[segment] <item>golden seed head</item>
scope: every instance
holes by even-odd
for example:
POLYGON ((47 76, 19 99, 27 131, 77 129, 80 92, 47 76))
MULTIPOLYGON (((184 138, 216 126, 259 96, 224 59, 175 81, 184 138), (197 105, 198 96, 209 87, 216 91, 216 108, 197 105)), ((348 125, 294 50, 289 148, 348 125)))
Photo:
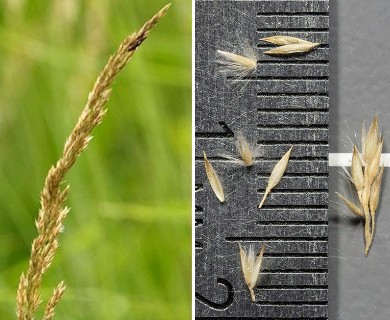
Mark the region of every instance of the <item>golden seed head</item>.
MULTIPOLYGON (((93 88, 88 97, 87 103, 70 135, 66 140, 62 155, 55 165, 51 167, 47 175, 41 195, 41 206, 36 223, 38 231, 37 237, 33 240, 28 270, 21 275, 17 293, 17 304, 16 313, 19 320, 32 319, 36 318, 36 312, 42 302, 41 295, 41 286, 44 272, 50 267, 59 244, 59 237, 63 228, 63 224, 69 210, 65 205, 68 189, 62 185, 66 175, 90 141, 92 131, 103 119, 106 112, 105 105, 111 93, 111 86, 119 72, 123 69, 146 38, 153 27, 167 12, 169 4, 157 13, 136 32, 128 36, 120 45, 118 49, 109 59, 96 81, 93 88)), ((43 314, 42 320, 48 320, 53 317, 55 308, 62 296, 65 289, 64 283, 60 282, 49 299, 43 314)))

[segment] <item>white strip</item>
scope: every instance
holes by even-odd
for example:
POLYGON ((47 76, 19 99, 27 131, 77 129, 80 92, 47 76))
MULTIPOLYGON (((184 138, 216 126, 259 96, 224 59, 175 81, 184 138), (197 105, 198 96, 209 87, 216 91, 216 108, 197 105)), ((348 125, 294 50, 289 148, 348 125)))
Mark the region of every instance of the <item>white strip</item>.
MULTIPOLYGON (((329 153, 329 166, 334 167, 349 167, 351 166, 351 162, 352 154, 350 153, 329 153)), ((390 153, 385 153, 381 155, 381 163, 383 163, 385 167, 390 167, 390 153)))

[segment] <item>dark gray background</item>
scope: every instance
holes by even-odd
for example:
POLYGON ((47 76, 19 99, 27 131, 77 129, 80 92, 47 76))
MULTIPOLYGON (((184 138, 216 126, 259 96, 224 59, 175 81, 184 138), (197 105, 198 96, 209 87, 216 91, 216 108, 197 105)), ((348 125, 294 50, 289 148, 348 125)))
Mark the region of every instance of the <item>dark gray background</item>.
POLYGON ((196 1, 195 64, 196 139, 195 152, 195 181, 197 188, 195 203, 196 232, 195 315, 204 319, 225 317, 273 319, 327 319, 328 305, 327 285, 328 255, 327 249, 328 221, 327 157, 328 153, 328 74, 329 41, 328 0, 249 1, 196 1), (239 47, 236 30, 240 39, 246 39, 259 53, 258 61, 262 66, 256 70, 256 76, 245 81, 245 90, 229 85, 229 78, 225 81, 215 74, 215 50, 221 49, 230 51, 228 44, 235 50, 239 47), (263 283, 257 286, 256 303, 251 303, 246 286, 242 281, 237 241, 246 246, 251 243, 257 247, 262 243, 267 247, 262 273, 263 283), (276 31, 322 43, 321 47, 308 54, 293 58, 265 56, 262 51, 271 47, 260 42, 260 38, 274 35, 276 31), (243 168, 220 158, 218 149, 235 155, 233 134, 240 130, 254 142, 261 141, 261 158, 252 168, 243 168), (293 145, 295 145, 284 179, 272 193, 259 214, 258 202, 264 191, 273 164, 293 145), (206 151, 209 158, 222 180, 228 200, 222 206, 216 199, 205 176, 202 150, 206 151))
MULTIPOLYGON (((388 146, 390 115, 390 0, 346 0, 340 1, 330 0, 330 142, 330 152, 350 152, 352 144, 348 140, 348 136, 354 141, 354 130, 360 135, 361 123, 365 119, 368 124, 377 111, 379 115, 379 122, 385 138, 384 152, 389 152, 388 146)), ((346 193, 350 190, 348 182, 338 172, 342 168, 330 168, 329 189, 330 194, 329 239, 329 319, 352 320, 369 319, 382 320, 389 319, 390 307, 390 194, 388 190, 390 175, 385 171, 384 183, 382 190, 381 206, 378 211, 377 228, 373 245, 368 258, 364 256, 363 227, 334 195, 335 190, 346 193)))

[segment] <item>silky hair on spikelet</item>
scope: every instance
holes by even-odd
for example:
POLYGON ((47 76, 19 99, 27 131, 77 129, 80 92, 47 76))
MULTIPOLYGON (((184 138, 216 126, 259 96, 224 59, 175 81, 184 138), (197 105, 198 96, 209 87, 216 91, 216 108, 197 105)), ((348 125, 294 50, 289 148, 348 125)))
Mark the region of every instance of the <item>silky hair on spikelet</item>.
POLYGON ((238 131, 235 135, 235 143, 238 155, 239 156, 235 156, 227 154, 222 154, 219 156, 230 160, 237 164, 242 165, 248 167, 252 166, 255 158, 260 156, 261 152, 260 147, 255 147, 251 144, 248 141, 241 131, 238 131))
POLYGON ((252 76, 255 73, 257 66, 258 55, 253 47, 249 43, 248 41, 243 41, 241 45, 232 49, 226 49, 220 48, 216 50, 215 62, 217 65, 217 72, 227 78, 232 78, 233 82, 236 82, 242 80, 246 77, 252 76))

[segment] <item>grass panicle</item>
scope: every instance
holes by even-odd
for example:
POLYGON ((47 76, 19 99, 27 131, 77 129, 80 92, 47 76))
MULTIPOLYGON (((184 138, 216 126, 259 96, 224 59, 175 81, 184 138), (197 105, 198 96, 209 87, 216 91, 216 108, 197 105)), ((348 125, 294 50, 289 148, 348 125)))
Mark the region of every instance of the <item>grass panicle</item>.
MULTIPOLYGON (((88 97, 87 103, 70 135, 66 140, 63 152, 56 164, 50 168, 41 193, 41 205, 36 223, 38 234, 32 243, 31 254, 27 271, 21 274, 17 292, 17 316, 19 320, 33 320, 37 310, 42 303, 40 290, 43 275, 50 266, 59 245, 59 236, 63 227, 64 221, 69 211, 65 204, 70 186, 62 186, 66 174, 76 162, 77 158, 87 146, 91 138, 91 132, 103 119, 106 113, 105 105, 109 98, 111 91, 111 86, 117 74, 121 71, 131 58, 137 49, 147 37, 151 28, 165 15, 169 7, 168 4, 143 25, 141 29, 127 37, 120 45, 116 53, 111 56, 96 81, 93 88, 88 97)), ((64 282, 60 282, 54 291, 45 308, 43 319, 52 319, 55 309, 65 290, 64 282)))
POLYGON ((378 115, 376 115, 373 120, 368 131, 366 133, 364 121, 362 127, 362 151, 360 152, 357 146, 354 146, 352 154, 351 171, 350 177, 360 204, 356 204, 352 201, 347 199, 339 193, 336 193, 340 198, 352 212, 360 217, 364 220, 365 255, 367 256, 371 247, 375 231, 376 217, 376 211, 378 206, 380 195, 381 184, 384 171, 384 166, 380 164, 383 145, 383 138, 379 132, 378 123, 378 115))

